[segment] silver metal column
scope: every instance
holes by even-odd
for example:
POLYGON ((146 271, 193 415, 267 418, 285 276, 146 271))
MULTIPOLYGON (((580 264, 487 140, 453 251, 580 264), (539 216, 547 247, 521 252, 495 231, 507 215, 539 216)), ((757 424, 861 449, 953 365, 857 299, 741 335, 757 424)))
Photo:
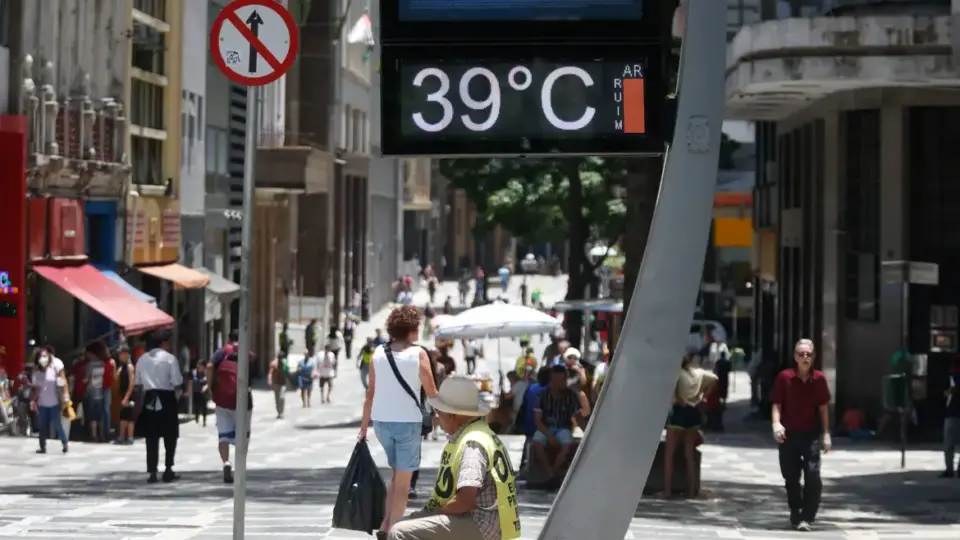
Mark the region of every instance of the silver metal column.
POLYGON ((257 141, 259 130, 259 99, 262 88, 249 86, 247 94, 247 120, 245 142, 244 178, 242 206, 242 229, 239 322, 239 342, 236 415, 237 437, 234 468, 235 472, 233 522, 233 540, 240 540, 244 539, 246 482, 246 461, 249 439, 250 414, 248 409, 249 363, 251 348, 252 255, 251 250, 254 233, 255 183, 255 165, 257 141))
POLYGON ((710 226, 724 107, 724 71, 726 48, 726 3, 713 0, 689 0, 681 55, 679 101, 674 140, 666 156, 663 179, 644 258, 619 343, 592 420, 539 538, 543 540, 610 540, 625 537, 635 512, 659 443, 696 302, 710 226))

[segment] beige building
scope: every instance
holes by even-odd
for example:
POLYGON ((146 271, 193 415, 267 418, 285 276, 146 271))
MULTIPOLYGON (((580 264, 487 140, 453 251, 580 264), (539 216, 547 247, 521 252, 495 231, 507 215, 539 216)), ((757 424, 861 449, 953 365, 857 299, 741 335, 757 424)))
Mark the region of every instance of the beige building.
POLYGON ((794 341, 804 336, 814 339, 840 408, 855 402, 876 412, 881 404, 882 376, 889 372, 891 354, 903 348, 928 355, 929 375, 921 378, 930 399, 917 394, 921 423, 937 424, 944 370, 956 351, 956 312, 960 297, 960 189, 953 178, 960 165, 956 144, 960 137, 960 82, 950 36, 959 34, 947 4, 928 0, 899 8, 845 7, 819 17, 772 20, 744 27, 729 45, 726 86, 728 117, 757 121, 757 186, 755 191, 757 340, 769 362, 787 364, 794 341), (901 260, 938 263, 940 277, 936 285, 909 285, 907 296, 883 266, 901 260))

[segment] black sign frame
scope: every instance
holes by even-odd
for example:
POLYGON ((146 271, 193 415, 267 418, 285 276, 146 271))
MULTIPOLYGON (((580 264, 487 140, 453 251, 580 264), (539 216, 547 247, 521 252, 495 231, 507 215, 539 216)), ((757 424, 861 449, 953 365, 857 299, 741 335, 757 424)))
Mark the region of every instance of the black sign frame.
POLYGON ((442 47, 428 46, 391 46, 382 48, 381 67, 381 120, 382 132, 381 151, 384 156, 514 156, 573 155, 661 155, 665 150, 665 139, 670 115, 664 106, 667 92, 666 61, 664 49, 660 44, 592 44, 499 46, 487 44, 442 47), (646 133, 642 135, 613 134, 589 139, 535 138, 520 136, 511 139, 485 140, 481 137, 439 135, 433 140, 405 137, 402 127, 401 97, 403 93, 400 66, 404 64, 421 64, 476 60, 479 66, 494 59, 498 62, 526 62, 538 58, 554 61, 578 62, 603 60, 628 62, 631 58, 642 58, 646 63, 644 104, 646 115, 646 133))
POLYGON ((670 38, 670 23, 674 10, 661 0, 644 0, 641 19, 563 21, 559 20, 509 21, 492 20, 476 21, 401 21, 399 3, 395 0, 380 0, 380 40, 382 44, 445 43, 508 43, 549 41, 567 43, 617 42, 622 43, 666 43, 670 38))

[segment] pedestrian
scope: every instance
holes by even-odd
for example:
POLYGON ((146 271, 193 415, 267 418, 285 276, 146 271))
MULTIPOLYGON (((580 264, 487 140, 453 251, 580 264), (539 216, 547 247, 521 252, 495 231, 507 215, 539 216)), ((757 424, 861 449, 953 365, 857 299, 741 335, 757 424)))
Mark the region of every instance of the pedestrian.
POLYGON ((479 340, 471 339, 464 339, 463 341, 465 364, 466 362, 466 371, 468 375, 473 375, 476 369, 476 359, 480 356, 481 344, 479 340))
POLYGON ((284 357, 288 357, 293 341, 289 336, 289 323, 284 320, 279 337, 279 346, 280 352, 278 353, 284 357))
POLYGON ((144 392, 143 403, 137 422, 145 438, 148 483, 158 482, 159 443, 163 440, 165 455, 165 470, 162 476, 163 482, 168 483, 180 478, 173 470, 179 436, 178 393, 183 381, 183 377, 178 359, 172 354, 172 329, 161 329, 153 332, 148 341, 149 350, 137 361, 135 377, 136 384, 142 387, 144 392))
POLYGON ((283 368, 286 364, 286 356, 281 351, 270 364, 268 368, 268 383, 274 394, 275 402, 275 406, 277 413, 277 419, 282 419, 285 407, 285 402, 286 382, 287 378, 283 368))
POLYGON ((462 377, 452 377, 445 380, 437 396, 428 398, 430 405, 437 411, 438 421, 449 438, 441 457, 441 465, 432 495, 422 510, 396 522, 387 534, 380 534, 381 538, 392 540, 510 540, 521 537, 521 527, 516 492, 516 481, 508 451, 483 418, 491 411, 481 400, 477 386, 472 380, 462 377))
POLYGON ((298 386, 300 390, 302 408, 310 408, 314 381, 317 377, 317 359, 313 348, 308 348, 303 357, 299 362, 297 371, 298 381, 298 386))
POLYGON ((695 365, 693 361, 699 350, 694 347, 687 351, 681 361, 681 367, 672 398, 672 405, 667 427, 664 451, 664 473, 663 490, 656 496, 660 498, 670 497, 673 493, 674 458, 678 447, 682 449, 686 467, 686 477, 687 483, 685 495, 688 499, 697 495, 697 483, 695 453, 696 448, 700 442, 701 413, 698 407, 704 397, 717 383, 718 379, 716 375, 695 365))
POLYGON ((941 477, 946 478, 955 476, 960 477, 960 466, 954 467, 955 452, 960 445, 960 360, 955 358, 948 374, 949 378, 948 388, 946 392, 946 402, 943 434, 944 448, 945 470, 941 477))
POLYGON ((106 442, 112 439, 113 426, 112 423, 113 417, 112 412, 113 394, 117 377, 117 364, 109 348, 101 342, 102 347, 102 353, 105 359, 104 364, 103 391, 104 399, 103 420, 101 430, 102 440, 106 442))
POLYGON ((118 438, 114 442, 123 445, 132 445, 134 437, 135 404, 134 393, 136 385, 135 374, 135 368, 131 361, 131 356, 129 346, 121 345, 116 352, 119 363, 118 376, 120 401, 118 438))
POLYGON ((324 349, 332 352, 335 358, 334 367, 336 369, 340 352, 344 347, 344 336, 334 324, 330 330, 325 341, 325 345, 324 349))
POLYGON ((377 437, 384 449, 392 472, 383 521, 379 530, 386 533, 403 514, 407 504, 412 473, 420 467, 421 438, 424 410, 419 396, 422 387, 427 397, 435 396, 437 391, 429 357, 426 351, 416 343, 421 322, 418 310, 410 305, 393 309, 387 320, 387 329, 391 342, 376 349, 371 363, 369 385, 363 407, 363 414, 358 439, 366 440, 368 427, 372 421, 377 437))
POLYGON ((305 347, 309 349, 313 349, 316 345, 317 341, 317 319, 311 319, 308 324, 305 328, 305 347))
MULTIPOLYGON (((207 369, 207 376, 216 408, 215 412, 218 435, 218 450, 222 465, 223 483, 232 484, 234 480, 232 464, 230 460, 230 446, 236 445, 237 430, 240 429, 236 417, 238 387, 237 383, 238 377, 239 347, 234 344, 229 344, 215 352, 207 369)), ((248 403, 247 407, 248 411, 252 410, 253 404, 252 395, 248 387, 247 392, 248 403)), ((249 437, 250 431, 250 416, 248 413, 246 430, 249 437)))
POLYGON ((324 351, 323 356, 319 363, 317 368, 321 403, 331 404, 331 396, 333 384, 333 380, 336 376, 336 353, 331 349, 328 343, 324 351))
POLYGON ((814 346, 810 339, 800 339, 793 350, 796 367, 782 370, 776 378, 771 396, 772 408, 771 412, 773 436, 779 446, 779 462, 787 493, 791 525, 799 531, 809 531, 815 519, 820 504, 822 491, 821 468, 821 450, 828 453, 832 446, 829 430, 829 412, 830 392, 823 372, 813 368, 814 346))
POLYGON ((348 316, 345 320, 342 333, 345 353, 345 357, 349 360, 352 359, 352 346, 356 330, 356 323, 352 317, 348 316))
POLYGON ((375 347, 383 345, 389 341, 383 336, 381 329, 377 328, 375 331, 375 336, 373 339, 373 344, 375 347))
POLYGON ((92 442, 103 442, 101 427, 105 418, 105 378, 107 351, 106 347, 102 342, 96 341, 87 345, 85 349, 86 367, 84 378, 85 395, 83 403, 84 415, 89 436, 92 442))
POLYGON ((366 390, 369 386, 369 374, 371 361, 374 353, 375 347, 373 338, 368 337, 365 344, 362 347, 359 352, 358 362, 357 366, 360 373, 361 382, 365 389, 366 390))
POLYGON ((207 374, 207 362, 203 360, 199 360, 197 365, 191 374, 191 379, 189 382, 189 391, 191 392, 193 409, 192 412, 195 419, 195 423, 200 423, 202 418, 202 426, 206 428, 208 412, 208 397, 209 390, 207 374))
POLYGON ((43 454, 47 452, 46 442, 52 430, 61 441, 63 454, 68 452, 68 443, 61 419, 61 407, 70 404, 69 392, 67 388, 67 381, 63 362, 52 354, 49 349, 41 348, 36 353, 35 369, 32 383, 36 389, 34 393, 35 404, 38 415, 38 432, 39 448, 37 453, 43 454))

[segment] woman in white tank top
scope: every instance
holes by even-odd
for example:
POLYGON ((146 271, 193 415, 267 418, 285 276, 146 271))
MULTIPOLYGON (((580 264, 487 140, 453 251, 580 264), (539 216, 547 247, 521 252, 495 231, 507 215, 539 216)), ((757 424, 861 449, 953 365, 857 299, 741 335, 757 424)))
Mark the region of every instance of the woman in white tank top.
POLYGON ((436 396, 437 390, 428 355, 422 347, 415 345, 420 328, 420 316, 415 307, 405 306, 393 310, 386 322, 390 342, 375 349, 370 365, 369 384, 364 403, 362 420, 358 440, 366 439, 368 427, 372 421, 376 435, 384 450, 393 473, 387 494, 384 519, 379 530, 387 533, 394 522, 403 516, 408 500, 408 492, 413 472, 420 468, 421 429, 423 420, 421 396, 425 393, 427 397, 436 396), (391 356, 396 369, 391 365, 391 356))

